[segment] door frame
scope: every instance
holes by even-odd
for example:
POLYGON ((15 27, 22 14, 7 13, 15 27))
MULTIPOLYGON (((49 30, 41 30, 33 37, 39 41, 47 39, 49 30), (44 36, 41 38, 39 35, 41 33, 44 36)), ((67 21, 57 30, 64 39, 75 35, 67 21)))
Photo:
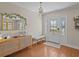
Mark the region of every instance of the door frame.
MULTIPOLYGON (((52 19, 55 18, 58 17, 56 18, 61 17, 65 17, 65 36, 64 41, 60 41, 60 45, 62 45, 67 44, 68 38, 67 39, 68 35, 67 36, 68 29, 68 25, 67 20, 67 16, 56 16, 54 17, 53 15, 52 19)), ((47 22, 47 26, 45 30, 47 32, 48 32, 48 24, 49 20, 51 20, 51 19, 46 19, 48 20, 45 22, 47 22)), ((46 36, 46 40, 47 42, 47 38, 46 36)), ((49 33, 47 33, 44 35, 47 36, 45 35, 49 33)), ((45 24, 45 23, 44 22, 44 24, 45 24)))

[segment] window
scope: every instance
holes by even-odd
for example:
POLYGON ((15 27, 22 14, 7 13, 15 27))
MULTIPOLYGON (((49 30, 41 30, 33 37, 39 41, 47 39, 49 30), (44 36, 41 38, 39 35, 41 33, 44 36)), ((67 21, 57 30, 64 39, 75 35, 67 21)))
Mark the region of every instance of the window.
POLYGON ((50 31, 54 31, 55 32, 59 31, 59 27, 57 25, 57 21, 55 20, 51 20, 51 24, 50 28, 51 26, 50 31))

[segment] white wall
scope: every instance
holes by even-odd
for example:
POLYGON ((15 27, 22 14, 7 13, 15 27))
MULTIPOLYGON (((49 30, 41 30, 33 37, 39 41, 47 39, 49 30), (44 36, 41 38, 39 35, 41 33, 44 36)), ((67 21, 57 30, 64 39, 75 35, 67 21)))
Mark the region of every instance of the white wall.
POLYGON ((46 28, 47 24, 46 21, 52 19, 52 17, 56 17, 57 16, 58 17, 63 16, 67 16, 67 40, 63 40, 63 43, 61 44, 68 46, 78 49, 79 49, 79 28, 78 30, 74 28, 76 27, 73 26, 75 26, 73 17, 75 16, 79 16, 79 5, 77 5, 67 8, 65 8, 65 9, 52 12, 46 13, 43 15, 43 20, 45 25, 42 26, 45 28, 44 31, 43 29, 44 33, 46 32, 45 29, 48 29, 46 28))
POLYGON ((27 27, 26 31, 27 31, 29 35, 35 35, 43 33, 42 32, 42 26, 41 21, 39 15, 33 12, 28 10, 27 8, 27 10, 19 6, 15 5, 11 3, 0 3, 0 13, 6 13, 4 12, 9 13, 16 13, 22 15, 27 18, 27 27))

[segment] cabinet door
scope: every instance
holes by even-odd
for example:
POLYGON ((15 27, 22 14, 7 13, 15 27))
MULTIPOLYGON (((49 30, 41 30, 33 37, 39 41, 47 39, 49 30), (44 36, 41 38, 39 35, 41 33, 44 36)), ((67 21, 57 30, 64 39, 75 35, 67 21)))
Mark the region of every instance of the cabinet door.
POLYGON ((4 45, 2 42, 0 45, 0 56, 4 56, 3 55, 4 50, 5 52, 4 45))
POLYGON ((12 39, 11 39, 7 41, 2 43, 0 46, 0 56, 5 56, 10 54, 16 51, 17 49, 18 51, 18 40, 12 39))
POLYGON ((31 41, 30 36, 28 36, 20 38, 20 49, 22 49, 29 46, 30 44, 31 46, 31 41))
POLYGON ((11 39, 5 43, 5 49, 8 50, 13 50, 18 48, 18 44, 19 44, 17 39, 11 39))
POLYGON ((19 38, 20 42, 19 45, 20 49, 23 49, 25 47, 24 44, 24 37, 20 37, 22 38, 19 38))
POLYGON ((28 36, 24 38, 24 46, 27 47, 31 45, 31 38, 32 37, 28 36))

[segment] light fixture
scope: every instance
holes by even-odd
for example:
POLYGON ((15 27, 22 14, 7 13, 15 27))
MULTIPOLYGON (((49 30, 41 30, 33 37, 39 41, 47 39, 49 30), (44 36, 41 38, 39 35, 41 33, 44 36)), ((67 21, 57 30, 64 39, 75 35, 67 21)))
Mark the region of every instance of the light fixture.
POLYGON ((40 6, 38 12, 40 16, 40 19, 42 23, 42 36, 43 34, 43 19, 42 21, 43 9, 42 2, 40 2, 40 6))
POLYGON ((42 2, 40 2, 39 13, 42 14, 43 13, 42 2))

